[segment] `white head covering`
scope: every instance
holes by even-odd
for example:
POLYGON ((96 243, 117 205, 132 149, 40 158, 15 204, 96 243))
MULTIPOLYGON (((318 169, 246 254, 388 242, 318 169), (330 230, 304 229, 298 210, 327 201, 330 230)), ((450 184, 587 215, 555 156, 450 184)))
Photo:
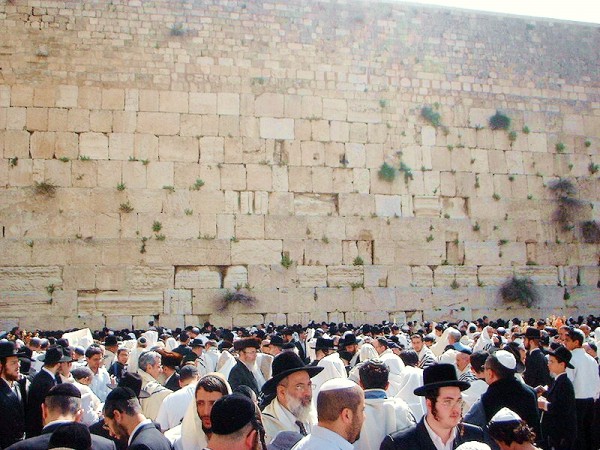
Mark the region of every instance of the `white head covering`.
POLYGON ((470 441, 462 444, 457 447, 456 450, 491 450, 491 448, 488 444, 481 442, 474 441, 470 441))
POLYGON ((517 422, 522 420, 518 414, 506 407, 503 407, 494 415, 490 421, 490 423, 513 422, 517 422))
POLYGON ((449 341, 448 337, 451 331, 459 331, 452 327, 448 327, 443 333, 441 337, 437 338, 435 344, 430 348, 436 357, 441 356, 446 346, 449 345, 449 341))
POLYGON ((372 359, 378 358, 378 353, 370 343, 364 343, 360 349, 359 354, 359 358, 360 362, 363 362, 372 359))

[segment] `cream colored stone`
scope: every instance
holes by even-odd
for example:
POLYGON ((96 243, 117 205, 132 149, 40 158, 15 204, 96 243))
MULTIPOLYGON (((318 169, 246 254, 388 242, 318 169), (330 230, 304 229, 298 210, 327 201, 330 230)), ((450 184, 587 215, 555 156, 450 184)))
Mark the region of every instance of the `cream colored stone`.
POLYGON ((297 266, 298 282, 299 287, 327 287, 327 268, 324 266, 297 266))
POLYGON ((180 129, 180 115, 176 113, 144 112, 138 113, 136 131, 139 133, 146 133, 158 135, 174 135, 178 133, 180 129))
POLYGON ((231 115, 236 116, 240 114, 240 99, 238 94, 234 93, 217 93, 217 113, 220 115, 231 115))
POLYGON ((275 264, 281 262, 282 242, 279 240, 240 240, 240 242, 231 242, 231 259, 233 264, 275 264))
POLYGON ((88 157, 92 159, 96 159, 100 160, 104 159, 108 159, 108 139, 106 135, 101 133, 82 133, 79 137, 79 152, 80 156, 88 157))
POLYGON ((223 288, 230 288, 239 289, 244 286, 248 285, 248 270, 246 266, 230 266, 227 270, 223 280, 223 288))
POLYGON ((160 161, 194 162, 198 162, 199 158, 198 140, 193 137, 171 136, 160 136, 158 143, 158 153, 160 161))
POLYGON ((262 117, 260 120, 260 137, 268 139, 294 139, 294 121, 291 119, 279 119, 267 117, 262 117))

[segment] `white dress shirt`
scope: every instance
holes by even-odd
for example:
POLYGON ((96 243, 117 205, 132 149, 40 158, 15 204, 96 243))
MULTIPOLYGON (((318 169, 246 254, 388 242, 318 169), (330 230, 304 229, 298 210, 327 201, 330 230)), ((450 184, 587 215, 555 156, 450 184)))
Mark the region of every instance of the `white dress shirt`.
POLYGON ((453 428, 448 440, 445 445, 441 438, 432 430, 427 421, 427 415, 423 421, 427 431, 437 450, 452 450, 453 448, 454 439, 456 438, 456 427, 453 428))
POLYGON ((592 398, 597 399, 600 391, 600 376, 598 370, 598 365, 594 359, 581 348, 572 349, 572 357, 570 362, 574 367, 574 369, 567 368, 567 374, 573 385, 576 399, 583 399, 592 398))
POLYGON ((311 434, 300 440, 291 450, 353 450, 354 446, 338 434, 326 428, 321 427, 317 425, 313 427, 311 434))

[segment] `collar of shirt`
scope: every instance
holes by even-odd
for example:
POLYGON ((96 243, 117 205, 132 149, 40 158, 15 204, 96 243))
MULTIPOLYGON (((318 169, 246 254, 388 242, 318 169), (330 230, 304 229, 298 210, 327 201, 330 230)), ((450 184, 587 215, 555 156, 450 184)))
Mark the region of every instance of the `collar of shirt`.
POLYGON ((452 450, 454 440, 456 436, 456 427, 453 428, 451 432, 450 437, 446 443, 444 444, 442 440, 432 429, 429 425, 427 419, 428 415, 426 415, 423 420, 426 429, 433 443, 437 450, 452 450))
POLYGON ((387 399, 387 395, 384 389, 368 389, 364 391, 365 400, 366 399, 387 399))
POLYGON ((42 428, 45 429, 50 426, 52 425, 59 424, 67 424, 72 422, 73 421, 63 420, 56 420, 48 423, 42 428))
POLYGON ((14 389, 16 383, 11 381, 12 382, 10 382, 4 378, 0 377, 0 380, 4 381, 8 386, 11 390, 14 389))
POLYGON ((132 441, 139 429, 143 426, 150 423, 151 425, 152 421, 149 419, 145 419, 136 426, 132 431, 129 437, 128 442, 128 446, 131 446, 132 441))
POLYGON ((52 372, 45 367, 42 367, 41 371, 42 370, 46 372, 52 376, 52 378, 56 378, 55 377, 56 374, 52 372))
POLYGON ((353 450, 354 446, 338 434, 326 428, 317 425, 313 427, 310 437, 321 439, 334 444, 341 450, 353 450))

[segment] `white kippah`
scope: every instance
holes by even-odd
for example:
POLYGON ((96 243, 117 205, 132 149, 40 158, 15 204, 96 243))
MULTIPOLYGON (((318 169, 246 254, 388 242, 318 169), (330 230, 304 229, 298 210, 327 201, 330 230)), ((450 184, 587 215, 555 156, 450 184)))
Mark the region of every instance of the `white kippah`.
POLYGON ((490 446, 488 444, 481 442, 474 441, 470 441, 462 444, 457 447, 456 450, 491 450, 490 446))
POLYGON ((334 390, 346 389, 353 388, 359 385, 349 379, 343 378, 334 378, 327 381, 323 384, 319 390, 319 392, 324 392, 334 390))
POLYGON ((499 350, 494 353, 494 355, 503 366, 509 369, 515 369, 516 367, 516 359, 514 355, 509 352, 505 350, 499 350))
POLYGON ((504 407, 494 415, 490 421, 490 423, 510 422, 521 421, 520 416, 508 408, 504 407))

